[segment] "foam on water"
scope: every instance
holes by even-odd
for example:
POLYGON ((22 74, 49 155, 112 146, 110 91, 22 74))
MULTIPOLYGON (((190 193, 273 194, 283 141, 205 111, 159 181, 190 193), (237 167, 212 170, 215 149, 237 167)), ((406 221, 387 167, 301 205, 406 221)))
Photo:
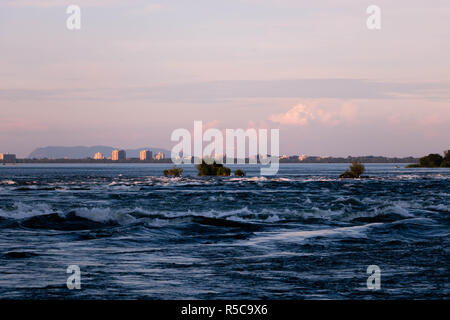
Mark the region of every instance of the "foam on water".
POLYGON ((0 209, 0 217, 11 219, 23 219, 32 217, 42 215, 48 214, 54 212, 50 205, 44 203, 40 203, 31 205, 26 203, 16 202, 13 206, 7 209, 0 209))
POLYGON ((250 245, 255 244, 263 242, 271 242, 275 241, 290 242, 294 242, 301 241, 308 238, 321 237, 335 237, 337 236, 351 238, 359 238, 366 237, 366 231, 370 228, 383 225, 380 223, 373 223, 360 226, 346 227, 327 229, 314 230, 300 231, 291 231, 276 233, 258 233, 256 237, 246 242, 250 245))

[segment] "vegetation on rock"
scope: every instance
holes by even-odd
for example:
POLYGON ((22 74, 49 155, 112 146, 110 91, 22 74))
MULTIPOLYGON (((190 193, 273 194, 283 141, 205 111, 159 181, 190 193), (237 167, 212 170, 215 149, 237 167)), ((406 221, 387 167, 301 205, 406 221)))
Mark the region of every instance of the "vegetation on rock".
POLYGON ((417 164, 408 165, 407 168, 427 168, 450 167, 450 150, 448 150, 444 152, 444 157, 443 157, 439 154, 430 154, 427 156, 420 158, 419 163, 417 164))
POLYGON ((236 176, 242 177, 245 176, 245 172, 240 169, 237 169, 234 173, 235 177, 236 176))
POLYGON ((450 166, 450 150, 448 150, 444 152, 444 158, 442 164, 441 162, 441 167, 444 167, 449 168, 450 166))
POLYGON ((197 165, 198 175, 201 176, 230 176, 231 172, 230 168, 225 167, 221 164, 217 164, 215 161, 211 164, 207 164, 203 159, 201 164, 197 165))
POLYGON ((360 163, 355 161, 355 163, 354 161, 350 167, 350 170, 346 170, 345 173, 340 175, 339 178, 343 178, 356 179, 361 177, 365 170, 365 166, 364 165, 360 163))
POLYGON ((173 168, 165 170, 164 171, 164 176, 167 177, 180 177, 182 175, 183 169, 181 168, 173 167, 173 168))

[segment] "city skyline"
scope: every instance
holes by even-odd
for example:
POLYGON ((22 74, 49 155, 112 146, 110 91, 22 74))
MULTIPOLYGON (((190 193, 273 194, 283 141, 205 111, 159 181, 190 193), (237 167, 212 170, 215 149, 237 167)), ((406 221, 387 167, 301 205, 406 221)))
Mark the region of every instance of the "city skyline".
POLYGON ((208 128, 280 128, 280 154, 311 154, 337 156, 358 155, 419 156, 448 149, 450 114, 450 43, 444 41, 450 29, 450 3, 443 1, 377 1, 383 13, 381 30, 367 30, 366 4, 344 0, 338 4, 328 0, 313 4, 299 1, 283 0, 209 2, 204 0, 193 3, 131 0, 123 3, 119 1, 76 1, 82 11, 81 30, 69 31, 66 27, 66 5, 56 1, 37 2, 17 0, 0 2, 1 31, 2 57, 0 65, 0 149, 24 157, 35 148, 50 145, 118 145, 135 148, 145 145, 156 145, 170 150, 173 144, 170 140, 171 132, 178 128, 190 128, 193 121, 202 120, 208 128))
MULTIPOLYGON (((127 157, 126 149, 130 148, 114 148, 110 157, 99 151, 92 152, 92 156, 87 156, 84 158, 91 158, 95 160, 103 160, 112 159, 114 153, 124 151, 126 159, 139 159, 141 160, 156 159, 155 157, 170 158, 171 150, 166 150, 159 148, 155 148, 158 150, 165 150, 163 151, 159 151, 153 154, 152 148, 143 148, 129 149, 132 150, 139 150, 139 156, 127 157), (148 155, 143 155, 144 152, 148 155)), ((280 153, 279 158, 282 159, 286 159, 296 157, 301 161, 308 157, 316 157, 324 159, 329 158, 363 157, 377 157, 396 158, 421 157, 423 154, 416 156, 412 155, 400 156, 394 156, 383 154, 351 154, 340 156, 321 153, 323 154, 308 154, 300 152, 291 154, 284 153, 280 153)), ((43 148, 94 148, 96 146, 47 146, 43 148)), ((36 158, 30 155, 40 148, 36 148, 32 152, 22 156, 17 155, 20 159, 31 159, 36 158)), ((49 159, 61 159, 65 158, 70 159, 82 159, 77 157, 73 158, 65 156, 66 157, 49 157, 49 159)), ((222 157, 226 157, 226 153, 216 154, 218 153, 213 153, 213 158, 222 157)), ((2 155, 8 155, 8 154, 16 156, 14 152, 4 151, 0 153, 2 155)), ((444 151, 437 151, 429 152, 440 154, 447 151, 444 147, 444 151)), ((35 159, 44 159, 44 157, 39 157, 35 159)), ((99 147, 110 148, 106 146, 101 146, 99 147)), ((177 159, 181 157, 177 157, 177 159)))

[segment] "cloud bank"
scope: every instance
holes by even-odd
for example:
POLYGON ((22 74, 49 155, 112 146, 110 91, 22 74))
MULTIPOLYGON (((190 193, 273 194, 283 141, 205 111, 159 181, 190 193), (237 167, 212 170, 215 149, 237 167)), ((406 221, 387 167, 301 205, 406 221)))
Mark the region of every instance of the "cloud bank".
POLYGON ((357 118, 357 108, 355 105, 348 103, 343 103, 339 105, 333 104, 327 105, 319 101, 312 104, 313 105, 297 104, 284 113, 280 113, 271 115, 268 120, 282 125, 305 126, 311 123, 318 123, 329 126, 335 126, 345 122, 346 123, 351 123, 357 118))

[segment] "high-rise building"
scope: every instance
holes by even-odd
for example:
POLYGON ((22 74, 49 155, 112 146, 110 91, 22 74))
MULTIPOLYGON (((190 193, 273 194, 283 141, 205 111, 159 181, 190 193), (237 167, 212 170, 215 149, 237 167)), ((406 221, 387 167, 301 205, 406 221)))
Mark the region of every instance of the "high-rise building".
POLYGON ((125 150, 114 150, 112 153, 112 160, 115 161, 122 161, 126 160, 126 154, 125 150))
POLYGON ((11 154, 8 153, 4 154, 0 154, 0 161, 2 161, 4 163, 15 163, 16 161, 16 156, 15 154, 11 154))
POLYGON ((103 160, 104 158, 103 154, 99 152, 98 152, 94 155, 94 159, 97 160, 103 160))
POLYGON ((152 159, 152 155, 153 155, 152 151, 146 150, 142 150, 140 153, 140 160, 144 161, 145 160, 150 160, 152 159))
POLYGON ((166 157, 165 156, 163 152, 159 152, 154 156, 154 160, 162 160, 166 157))

